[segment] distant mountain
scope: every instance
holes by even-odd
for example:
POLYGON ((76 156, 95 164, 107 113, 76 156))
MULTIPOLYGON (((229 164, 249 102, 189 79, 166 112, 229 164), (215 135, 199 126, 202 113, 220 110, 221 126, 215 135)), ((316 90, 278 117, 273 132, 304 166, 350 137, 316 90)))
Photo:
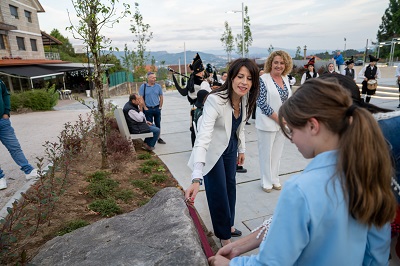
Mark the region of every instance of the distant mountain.
MULTIPOLYGON (((157 51, 155 52, 150 52, 150 57, 146 64, 150 64, 153 56, 156 61, 156 66, 159 66, 164 60, 164 65, 168 66, 169 65, 178 65, 180 60, 180 65, 184 65, 184 52, 176 53, 169 53, 165 51, 157 51)), ((202 60, 204 65, 210 63, 217 67, 221 67, 225 66, 226 62, 226 56, 215 55, 210 53, 198 52, 202 60)), ((186 64, 190 64, 192 61, 196 53, 195 51, 186 51, 186 64)), ((123 51, 114 51, 113 53, 117 58, 121 60, 121 58, 125 55, 123 51)))
MULTIPOLYGON (((156 61, 156 66, 160 66, 162 61, 166 61, 164 63, 166 66, 179 64, 184 65, 184 52, 176 53, 170 53, 166 51, 152 51, 148 60, 146 64, 151 64, 151 59, 153 56, 156 61)), ((226 51, 222 50, 209 50, 206 52, 198 52, 204 64, 210 63, 218 68, 222 68, 226 66, 227 58, 226 51)), ((268 48, 254 47, 250 47, 250 58, 265 58, 269 56, 268 48)), ((186 64, 190 64, 197 51, 192 51, 188 50, 186 53, 186 64)), ((334 50, 328 49, 325 50, 321 49, 314 50, 307 50, 307 55, 313 55, 327 51, 330 53, 334 50)), ((274 47, 274 50, 283 50, 289 53, 293 57, 295 57, 296 49, 288 49, 284 48, 274 47)), ((113 53, 117 58, 121 59, 124 55, 124 51, 114 51, 113 53)), ((233 59, 240 58, 235 52, 231 55, 233 59)), ((302 56, 304 52, 302 48, 301 54, 302 56)), ((364 49, 360 49, 361 52, 364 49)))

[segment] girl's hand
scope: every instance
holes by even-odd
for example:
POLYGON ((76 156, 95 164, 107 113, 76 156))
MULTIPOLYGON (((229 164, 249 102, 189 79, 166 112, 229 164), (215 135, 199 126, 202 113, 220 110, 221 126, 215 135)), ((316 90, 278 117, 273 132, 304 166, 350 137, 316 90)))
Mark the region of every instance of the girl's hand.
POLYGON ((209 265, 214 266, 229 266, 229 264, 230 260, 222 256, 218 255, 214 256, 213 256, 208 259, 209 265))

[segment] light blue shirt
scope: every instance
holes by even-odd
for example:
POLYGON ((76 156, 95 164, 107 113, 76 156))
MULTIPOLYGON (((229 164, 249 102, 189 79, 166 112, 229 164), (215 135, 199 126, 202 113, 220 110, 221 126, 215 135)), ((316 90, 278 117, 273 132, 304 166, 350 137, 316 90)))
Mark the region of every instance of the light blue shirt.
POLYGON ((238 257, 231 260, 230 265, 319 265, 327 266, 348 265, 388 265, 391 232, 389 223, 379 229, 374 226, 369 227, 356 221, 349 213, 348 209, 338 177, 335 173, 337 160, 336 151, 329 151, 317 155, 310 163, 301 174, 295 176, 286 182, 278 201, 273 220, 265 241, 261 242, 259 254, 248 257, 238 257))
POLYGON ((160 104, 160 96, 164 94, 160 85, 156 83, 152 86, 150 86, 146 83, 146 95, 144 95, 144 86, 145 84, 142 84, 139 89, 139 95, 144 96, 145 96, 145 103, 147 107, 152 107, 156 106, 160 104))

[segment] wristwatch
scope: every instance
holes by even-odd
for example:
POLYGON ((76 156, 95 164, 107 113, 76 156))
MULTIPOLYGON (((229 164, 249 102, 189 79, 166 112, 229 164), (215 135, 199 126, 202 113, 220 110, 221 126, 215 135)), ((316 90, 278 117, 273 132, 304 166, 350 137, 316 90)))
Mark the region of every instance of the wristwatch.
POLYGON ((198 184, 202 185, 202 179, 193 179, 192 182, 192 184, 196 183, 200 183, 198 184))

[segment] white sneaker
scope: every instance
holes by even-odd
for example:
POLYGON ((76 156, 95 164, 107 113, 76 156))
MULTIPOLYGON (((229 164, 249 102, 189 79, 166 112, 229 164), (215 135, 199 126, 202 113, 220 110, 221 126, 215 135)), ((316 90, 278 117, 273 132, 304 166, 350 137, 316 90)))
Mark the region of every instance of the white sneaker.
POLYGON ((26 178, 27 180, 39 178, 39 174, 37 169, 33 169, 29 174, 26 174, 26 178))
POLYGON ((6 179, 5 177, 1 178, 0 179, 0 190, 2 190, 7 188, 6 179))

